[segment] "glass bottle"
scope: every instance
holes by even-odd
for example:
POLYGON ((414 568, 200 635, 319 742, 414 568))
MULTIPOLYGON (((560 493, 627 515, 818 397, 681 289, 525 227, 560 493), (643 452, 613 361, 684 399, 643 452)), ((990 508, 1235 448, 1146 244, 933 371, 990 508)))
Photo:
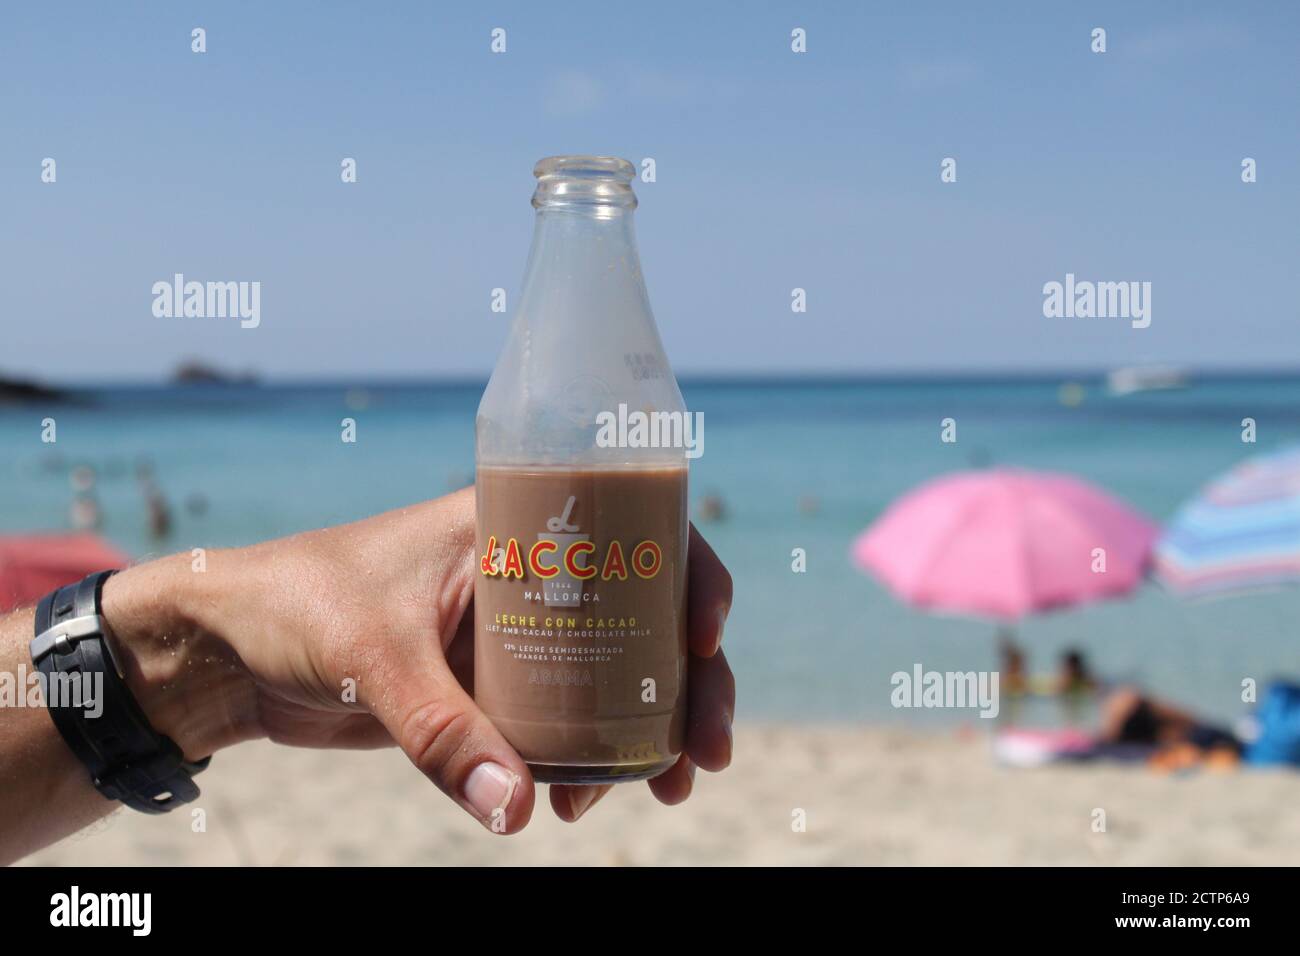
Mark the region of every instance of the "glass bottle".
POLYGON ((670 443, 675 415, 689 428, 680 391, 668 364, 649 305, 633 232, 633 165, 612 157, 562 156, 537 163, 536 224, 520 300, 503 350, 481 401, 476 422, 478 571, 475 592, 475 696, 479 705, 529 764, 537 781, 593 784, 649 778, 672 766, 682 749, 686 714, 687 448, 670 443))

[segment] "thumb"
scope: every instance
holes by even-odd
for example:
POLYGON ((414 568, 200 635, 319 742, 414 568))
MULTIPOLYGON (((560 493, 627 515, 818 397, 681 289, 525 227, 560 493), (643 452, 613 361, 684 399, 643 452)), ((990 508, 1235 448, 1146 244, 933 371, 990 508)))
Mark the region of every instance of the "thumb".
POLYGON ((372 709, 401 748, 419 770, 493 833, 510 834, 522 829, 530 819, 535 799, 535 788, 530 772, 520 757, 459 684, 441 654, 429 654, 415 667, 408 658, 396 672, 401 679, 389 682, 384 702, 375 701, 372 709))

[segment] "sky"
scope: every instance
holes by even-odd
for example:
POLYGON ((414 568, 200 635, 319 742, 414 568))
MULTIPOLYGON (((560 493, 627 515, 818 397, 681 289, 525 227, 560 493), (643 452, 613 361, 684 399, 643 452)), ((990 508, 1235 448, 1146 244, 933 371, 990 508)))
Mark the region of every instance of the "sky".
POLYGON ((680 375, 1038 371, 1165 363, 1247 369, 1300 366, 1296 277, 1300 243, 1300 5, 1292 3, 771 3, 765 4, 213 3, 169 2, 3 4, 0 17, 0 373, 53 381, 161 381, 185 357, 281 379, 485 376, 503 342, 510 315, 490 311, 492 288, 516 298, 532 233, 532 164, 547 154, 597 153, 655 160, 656 182, 638 184, 637 235, 649 293, 671 362, 680 375), (194 280, 261 282, 261 324, 154 316, 152 285, 179 272, 194 280), (1077 280, 1151 282, 1151 322, 1044 316, 1044 283, 1077 280), (344 157, 357 160, 357 183, 340 181, 344 157), (792 289, 806 289, 807 312, 792 312, 792 289), (1242 183, 1243 158, 1256 160, 1257 182, 1242 183), (206 30, 206 53, 191 51, 193 28, 206 30), (491 52, 493 28, 505 29, 506 52, 491 52), (806 53, 791 51, 793 29, 806 30, 806 53), (956 159, 956 182, 940 181, 944 159, 956 159), (1092 52, 1095 27, 1106 29, 1106 53, 1092 52), (42 182, 44 159, 55 159, 56 182, 42 182))

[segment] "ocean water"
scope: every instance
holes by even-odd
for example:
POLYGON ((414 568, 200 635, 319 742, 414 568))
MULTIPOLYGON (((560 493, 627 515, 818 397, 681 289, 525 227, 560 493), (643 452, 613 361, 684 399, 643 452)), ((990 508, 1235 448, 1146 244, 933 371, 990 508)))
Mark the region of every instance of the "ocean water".
MULTIPOLYGON (((973 713, 896 711, 889 702, 894 671, 995 669, 994 625, 979 620, 930 616, 902 605, 848 563, 850 542, 893 498, 928 478, 982 461, 1078 473, 1162 522, 1207 479, 1253 453, 1300 441, 1300 379, 1214 379, 1185 390, 1116 397, 1089 381, 1076 408, 1060 403, 1057 381, 958 381, 683 383, 688 406, 705 415, 705 451, 690 472, 693 507, 707 494, 723 498, 726 517, 699 526, 733 574, 737 591, 724 645, 738 677, 740 717, 891 722, 974 720, 973 713), (957 443, 940 442, 941 420, 957 420, 957 443), (1258 444, 1241 442, 1241 421, 1257 421, 1258 444), (794 548, 807 552, 807 572, 791 571, 794 548)), ((95 466, 106 537, 137 557, 200 546, 230 546, 349 520, 443 493, 473 480, 473 418, 482 385, 398 385, 216 386, 97 389, 76 404, 0 406, 0 532, 68 527, 69 467, 82 462, 95 466), (139 460, 149 461, 174 513, 173 531, 167 541, 152 541, 134 471, 139 460), (357 419, 357 443, 339 440, 343 417, 357 419), (57 444, 41 443, 41 420, 57 420, 57 444), (191 514, 184 503, 198 494, 207 511, 191 514)), ((1081 647, 1102 677, 1142 683, 1148 690, 1222 719, 1241 714, 1241 681, 1300 672, 1296 635, 1300 591, 1285 590, 1202 603, 1187 603, 1150 582, 1129 598, 1027 619, 1016 630, 1034 673, 1051 672, 1063 647, 1081 647)))

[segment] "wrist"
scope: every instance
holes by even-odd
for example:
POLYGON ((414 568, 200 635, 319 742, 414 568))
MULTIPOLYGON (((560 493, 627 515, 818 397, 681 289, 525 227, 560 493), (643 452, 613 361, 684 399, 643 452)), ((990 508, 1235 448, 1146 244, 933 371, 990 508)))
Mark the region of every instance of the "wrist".
POLYGON ((102 606, 114 652, 130 689, 156 731, 173 739, 189 760, 201 759, 224 747, 259 735, 256 718, 256 688, 243 662, 214 621, 208 589, 215 587, 205 572, 194 571, 185 555, 175 555, 132 567, 110 578, 103 587, 102 606))

